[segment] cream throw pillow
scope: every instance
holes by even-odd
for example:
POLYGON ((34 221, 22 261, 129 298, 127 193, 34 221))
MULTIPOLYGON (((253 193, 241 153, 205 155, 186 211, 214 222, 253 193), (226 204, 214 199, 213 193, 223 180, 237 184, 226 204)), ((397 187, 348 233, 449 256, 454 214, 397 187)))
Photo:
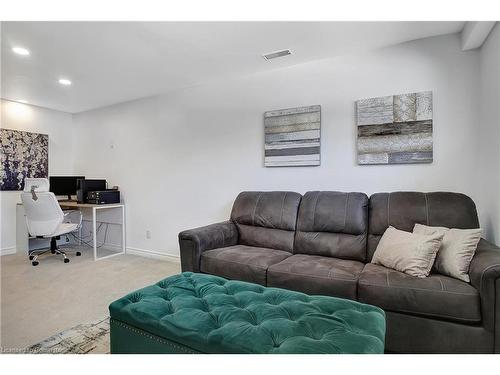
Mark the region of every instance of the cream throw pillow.
POLYGON ((443 227, 432 227, 419 224, 415 224, 413 231, 416 234, 444 234, 441 246, 436 258, 435 269, 441 274, 453 277, 466 282, 471 282, 468 273, 470 263, 475 253, 478 244, 481 238, 482 233, 482 229, 450 229, 443 227))
POLYGON ((379 264, 398 271, 403 272, 415 277, 424 278, 428 276, 432 268, 444 234, 440 233, 429 235, 419 234, 402 231, 390 226, 385 231, 377 247, 371 263, 379 264))

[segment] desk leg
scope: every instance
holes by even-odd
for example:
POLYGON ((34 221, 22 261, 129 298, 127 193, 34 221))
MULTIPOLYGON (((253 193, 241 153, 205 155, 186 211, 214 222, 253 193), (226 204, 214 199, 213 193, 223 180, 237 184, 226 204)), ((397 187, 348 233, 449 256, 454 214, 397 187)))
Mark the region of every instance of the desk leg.
POLYGON ((96 209, 94 206, 92 209, 92 216, 93 236, 93 249, 94 261, 98 260, 97 259, 97 239, 96 222, 96 218, 97 214, 96 209))
POLYGON ((106 207, 107 206, 97 207, 93 207, 93 215, 92 222, 93 220, 94 242, 93 244, 94 248, 94 259, 95 261, 109 258, 114 256, 121 255, 126 253, 126 230, 125 207, 123 204, 122 206, 106 207), (122 248, 121 252, 99 257, 97 255, 97 228, 96 224, 97 220, 96 218, 98 209, 121 209, 121 213, 122 219, 121 223, 122 229, 122 248))
POLYGON ((25 213, 24 206, 20 205, 16 205, 16 252, 18 253, 29 254, 29 235, 26 222, 26 217, 25 213))
POLYGON ((125 254, 126 254, 126 232, 125 225, 126 227, 125 211, 125 207, 124 205, 120 208, 122 208, 122 253, 125 254))

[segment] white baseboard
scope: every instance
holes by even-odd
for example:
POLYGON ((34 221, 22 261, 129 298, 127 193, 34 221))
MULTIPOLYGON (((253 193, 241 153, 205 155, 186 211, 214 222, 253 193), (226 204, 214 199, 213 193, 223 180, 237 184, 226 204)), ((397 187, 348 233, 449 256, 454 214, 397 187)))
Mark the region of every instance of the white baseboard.
POLYGON ((141 256, 173 262, 180 264, 180 257, 178 256, 162 253, 144 249, 129 247, 126 248, 127 254, 128 254, 141 256))
POLYGON ((16 246, 12 246, 14 247, 9 247, 0 249, 0 256, 7 255, 15 254, 17 249, 16 250, 16 246))

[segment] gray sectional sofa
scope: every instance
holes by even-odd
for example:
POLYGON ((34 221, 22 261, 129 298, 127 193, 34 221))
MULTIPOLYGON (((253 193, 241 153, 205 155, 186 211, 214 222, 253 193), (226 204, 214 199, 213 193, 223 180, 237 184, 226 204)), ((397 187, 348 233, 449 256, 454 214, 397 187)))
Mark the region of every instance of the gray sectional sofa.
POLYGON ((363 193, 352 192, 314 191, 303 195, 293 192, 242 192, 236 198, 229 221, 180 232, 179 237, 182 271, 201 272, 239 280, 315 294, 347 298, 381 307, 386 311, 387 323, 386 348, 387 352, 428 353, 500 353, 500 248, 482 239, 470 266, 471 284, 435 273, 426 278, 416 278, 370 262, 381 236, 389 225, 405 231, 412 231, 415 223, 465 229, 479 227, 475 203, 463 194, 444 192, 424 193, 412 192, 377 193, 369 197, 363 193))

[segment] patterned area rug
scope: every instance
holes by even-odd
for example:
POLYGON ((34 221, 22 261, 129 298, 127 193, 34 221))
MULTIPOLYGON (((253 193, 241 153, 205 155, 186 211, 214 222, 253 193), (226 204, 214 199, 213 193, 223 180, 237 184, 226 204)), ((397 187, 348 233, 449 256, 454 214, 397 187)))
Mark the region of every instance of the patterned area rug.
POLYGON ((61 332, 30 347, 26 348, 25 353, 38 354, 109 354, 110 350, 109 345, 109 331, 110 333, 109 316, 86 324, 82 324, 61 332))

